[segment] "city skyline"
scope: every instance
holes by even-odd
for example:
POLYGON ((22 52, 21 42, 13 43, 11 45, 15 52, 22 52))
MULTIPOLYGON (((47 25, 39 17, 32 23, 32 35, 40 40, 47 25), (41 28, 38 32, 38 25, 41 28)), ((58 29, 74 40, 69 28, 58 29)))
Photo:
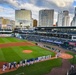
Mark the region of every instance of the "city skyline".
POLYGON ((15 10, 20 9, 25 9, 33 11, 32 12, 32 18, 37 19, 38 21, 39 10, 46 9, 54 9, 55 11, 54 16, 55 14, 54 18, 54 22, 58 21, 57 20, 58 13, 59 11, 68 10, 70 13, 71 21, 74 15, 74 7, 76 4, 76 0, 66 0, 68 1, 64 0, 65 1, 57 0, 52 0, 54 1, 50 0, 43 0, 45 1, 37 0, 25 0, 27 1, 23 0, 0 0, 0 17, 8 17, 15 20, 15 10))

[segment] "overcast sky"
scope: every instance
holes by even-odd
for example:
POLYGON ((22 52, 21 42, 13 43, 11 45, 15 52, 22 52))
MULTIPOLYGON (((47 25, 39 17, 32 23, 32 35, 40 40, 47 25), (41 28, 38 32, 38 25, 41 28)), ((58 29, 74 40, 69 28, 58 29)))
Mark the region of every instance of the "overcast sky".
POLYGON ((58 12, 65 10, 67 10, 71 13, 70 14, 71 19, 70 17, 71 21, 74 15, 74 7, 76 4, 76 0, 0 0, 0 16, 5 17, 7 17, 13 19, 15 18, 15 10, 18 9, 27 9, 32 11, 32 18, 37 19, 38 21, 38 16, 39 12, 38 14, 39 10, 44 9, 54 9, 55 10, 55 14, 54 12, 55 15, 54 16, 54 24, 57 20, 57 18, 58 14, 57 16, 58 12))

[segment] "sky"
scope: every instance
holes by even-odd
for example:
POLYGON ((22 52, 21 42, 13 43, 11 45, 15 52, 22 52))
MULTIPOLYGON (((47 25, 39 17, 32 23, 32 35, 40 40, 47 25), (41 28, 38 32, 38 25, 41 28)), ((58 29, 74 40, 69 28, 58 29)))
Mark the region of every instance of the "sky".
POLYGON ((15 20, 15 10, 21 9, 25 9, 33 11, 32 12, 32 18, 33 18, 38 20, 39 10, 46 9, 54 9, 55 13, 54 14, 54 23, 56 23, 58 14, 58 12, 65 10, 68 10, 70 13, 70 18, 71 16, 70 21, 71 21, 74 15, 74 8, 76 5, 76 0, 0 0, 0 17, 10 18, 11 19, 15 20))

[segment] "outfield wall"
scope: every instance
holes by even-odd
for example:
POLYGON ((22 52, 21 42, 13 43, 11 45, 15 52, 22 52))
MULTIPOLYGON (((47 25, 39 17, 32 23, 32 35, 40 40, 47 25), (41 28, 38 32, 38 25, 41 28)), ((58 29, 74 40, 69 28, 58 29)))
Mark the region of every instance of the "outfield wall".
POLYGON ((13 35, 11 34, 0 34, 0 37, 11 37, 13 35))

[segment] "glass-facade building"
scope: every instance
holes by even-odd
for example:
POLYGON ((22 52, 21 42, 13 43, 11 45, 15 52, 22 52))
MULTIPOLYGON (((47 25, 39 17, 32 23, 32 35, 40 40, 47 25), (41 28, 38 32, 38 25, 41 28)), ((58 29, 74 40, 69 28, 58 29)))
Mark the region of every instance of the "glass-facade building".
POLYGON ((39 26, 37 27, 52 27, 53 26, 54 16, 54 10, 40 10, 39 13, 39 26))

